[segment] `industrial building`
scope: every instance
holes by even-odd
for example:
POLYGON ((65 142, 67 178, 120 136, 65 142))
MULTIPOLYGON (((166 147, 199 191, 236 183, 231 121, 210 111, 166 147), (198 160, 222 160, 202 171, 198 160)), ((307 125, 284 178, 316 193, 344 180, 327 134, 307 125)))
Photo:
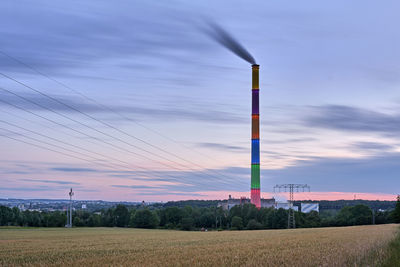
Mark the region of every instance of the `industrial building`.
MULTIPOLYGON (((225 210, 229 210, 233 207, 237 205, 242 205, 247 203, 251 203, 251 199, 245 197, 237 198, 232 198, 232 196, 230 194, 228 199, 223 201, 218 204, 218 207, 222 207, 225 210)), ((274 198, 270 198, 272 199, 260 199, 260 206, 263 208, 268 208, 275 207, 275 203, 276 203, 274 198)))
MULTIPOLYGON (((237 198, 233 198, 229 194, 229 198, 218 203, 218 207, 222 207, 225 210, 229 210, 235 206, 244 204, 251 203, 251 199, 244 197, 237 198)), ((278 202, 274 199, 276 198, 265 199, 261 198, 260 200, 260 204, 262 208, 267 208, 282 209, 280 208, 287 210, 291 207, 289 202, 278 202)), ((304 213, 308 213, 312 211, 320 212, 319 211, 319 203, 302 203, 304 202, 300 203, 300 207, 298 206, 293 205, 292 207, 294 211, 300 211, 304 213)))
POLYGON ((319 212, 319 203, 301 203, 301 212, 306 213, 310 213, 308 212, 314 211, 319 212))

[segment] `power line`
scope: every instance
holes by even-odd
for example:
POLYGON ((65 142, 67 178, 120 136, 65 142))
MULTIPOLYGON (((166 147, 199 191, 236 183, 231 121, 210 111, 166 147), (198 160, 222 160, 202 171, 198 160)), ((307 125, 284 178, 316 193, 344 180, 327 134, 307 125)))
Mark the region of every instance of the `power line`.
MULTIPOLYGON (((42 136, 48 138, 52 140, 55 140, 61 143, 66 144, 87 152, 102 156, 103 157, 114 160, 124 163, 128 165, 132 165, 130 163, 113 158, 109 156, 106 156, 100 153, 88 150, 78 146, 59 140, 39 133, 25 128, 20 126, 15 125, 15 124, 0 120, 0 122, 7 124, 26 131, 42 136)), ((160 177, 160 173, 157 171, 152 170, 152 171, 141 166, 135 166, 135 168, 138 168, 143 170, 147 173, 154 173, 157 175, 156 176, 160 177)), ((32 122, 32 121, 14 114, 10 113, 6 111, 3 110, 1 111, 24 120, 32 122)), ((167 174, 162 174, 164 175, 171 178, 176 181, 179 181, 179 179, 175 177, 171 176, 167 174)), ((132 171, 137 172, 137 171, 132 169, 129 167, 128 169, 132 171)), ((123 166, 126 168, 128 167, 123 166)))
MULTIPOLYGON (((57 129, 57 131, 52 127, 42 122, 31 120, 26 117, 20 116, 11 112, 10 112, 5 109, 0 109, 1 111, 2 112, 17 118, 31 123, 32 124, 36 125, 40 125, 40 126, 50 130, 55 131, 58 133, 64 133, 62 134, 69 136, 67 137, 71 137, 70 133, 68 133, 60 129, 57 129)), ((85 142, 89 142, 89 143, 94 145, 98 145, 97 143, 93 141, 86 137, 85 142)), ((12 106, 9 102, 7 103, 4 101, 0 101, 1 102, 5 103, 13 107, 14 108, 19 109, 25 112, 27 112, 27 111, 21 108, 15 107, 17 106, 12 106)), ((75 136, 75 138, 79 139, 82 137, 75 136)))
MULTIPOLYGON (((53 152, 76 159, 88 162, 93 164, 97 166, 99 163, 95 161, 88 160, 84 158, 79 157, 60 151, 40 145, 23 140, 13 137, 6 135, 0 133, 0 136, 11 139, 15 141, 30 145, 35 147, 53 152)), ((2 128, 0 126, 0 130, 7 131, 13 134, 21 136, 25 138, 33 140, 39 143, 43 143, 49 145, 55 146, 57 145, 52 144, 33 138, 27 136, 19 133, 17 133, 8 129, 2 128)), ((67 149, 63 148, 61 148, 65 150, 67 149)), ((73 152, 76 153, 78 152, 73 152)))
MULTIPOLYGON (((67 119, 72 121, 87 128, 103 135, 121 142, 127 145, 134 146, 132 147, 139 148, 117 137, 115 137, 109 134, 99 130, 93 127, 79 121, 63 114, 51 108, 47 107, 20 95, 9 90, 4 88, 0 88, 0 90, 6 91, 7 92, 17 97, 35 105, 47 110, 60 116, 67 119)), ((152 161, 153 159, 150 158, 146 156, 118 146, 114 145, 114 146, 119 148, 123 150, 125 152, 130 153, 135 155, 152 161)), ((170 166, 164 163, 157 161, 156 162, 167 167, 171 167, 170 166)), ((151 154, 155 156, 159 156, 156 154, 151 152, 147 153, 151 154)))
MULTIPOLYGON (((24 111, 35 116, 48 121, 54 124, 61 126, 70 130, 78 133, 90 138, 92 138, 98 141, 102 144, 104 143, 108 145, 113 149, 117 148, 125 152, 130 152, 130 151, 120 147, 112 144, 108 142, 87 134, 79 130, 77 130, 71 127, 45 117, 22 107, 16 105, 7 101, 0 99, 0 102, 2 102, 7 104, 13 107, 24 111)), ((25 98, 6 89, 0 87, 0 89, 13 94, 29 102, 33 102, 34 101, 29 101, 29 99, 25 99, 25 98)), ((169 175, 165 174, 162 175, 164 175, 172 178, 176 181, 180 181, 179 178, 173 177, 169 175)), ((43 108, 48 109, 36 103, 33 103, 43 108)), ((232 181, 227 181, 228 185, 232 181)), ((200 175, 201 174, 193 173, 196 175, 200 175)), ((148 170, 144 168, 141 169, 145 169, 147 172, 148 170)))
MULTIPOLYGON (((27 144, 43 149, 47 150, 70 157, 76 159, 93 163, 92 161, 86 159, 71 155, 67 153, 62 152, 49 148, 39 145, 22 140, 12 137, 8 135, 2 134, 0 132, 0 136, 2 136, 13 140, 27 144)), ((11 132, 11 133, 15 134, 15 132, 9 130, 4 128, 0 128, 0 130, 7 131, 11 132)), ((20 136, 27 137, 25 136, 17 133, 17 135, 22 135, 20 136)), ((95 164, 97 164, 96 162, 95 164)))
MULTIPOLYGON (((28 102, 47 110, 67 119, 79 124, 99 133, 128 145, 136 148, 146 152, 150 154, 161 158, 173 163, 177 164, 186 168, 187 167, 177 162, 162 156, 141 148, 125 141, 119 138, 106 133, 88 125, 84 123, 78 121, 55 110, 51 108, 46 107, 36 102, 4 88, 0 88, 0 89, 9 93, 28 102)), ((109 125, 108 123, 104 123, 97 119, 83 112, 82 112, 75 108, 58 100, 27 85, 17 80, 2 73, 0 74, 7 78, 12 80, 19 84, 23 85, 23 86, 36 92, 52 100, 76 111, 105 125, 109 125)), ((138 156, 143 157, 151 161, 154 160, 146 156, 114 145, 114 146, 119 148, 127 152, 138 156)), ((156 162, 169 168, 172 166, 159 161, 156 161, 156 162)), ((113 126, 109 126, 114 129, 118 129, 113 126)), ((180 170, 183 170, 176 167, 173 167, 171 167, 180 170)), ((210 177, 214 178, 216 177, 206 174, 210 177)), ((192 168, 188 168, 194 171, 196 171, 192 168)), ((220 181, 221 179, 216 178, 220 181)), ((229 179, 229 177, 225 176, 226 177, 229 179)))
MULTIPOLYGON (((95 165, 99 165, 99 161, 103 161, 103 160, 95 158, 73 150, 41 140, 13 131, 9 129, 3 128, 0 127, 0 130, 9 132, 15 135, 23 137, 27 139, 32 140, 38 143, 53 147, 70 152, 94 159, 94 161, 90 160, 67 153, 40 145, 29 142, 15 138, 2 134, 0 134, 2 136, 8 138, 27 144, 43 149, 51 151, 65 156, 72 157, 72 158, 89 162, 95 165)), ((147 176, 152 173, 156 173, 157 174, 152 176, 162 177, 157 172, 153 172, 143 167, 136 167, 143 170, 144 170, 147 176)), ((174 180, 172 181, 179 181, 179 178, 178 178, 165 173, 161 175, 171 178, 173 178, 168 181, 174 180)), ((117 169, 108 163, 101 162, 102 165, 108 165, 111 169, 116 171, 120 171, 120 169, 117 169)), ((19 127, 23 129, 45 137, 57 140, 51 137, 46 136, 30 130, 19 127)), ((5 122, 0 120, 0 122, 15 126, 14 124, 5 122)), ((119 165, 131 171, 132 169, 125 166, 119 165)), ((134 172, 138 172, 135 169, 134 172)), ((115 163, 112 164, 116 165, 115 163)))
MULTIPOLYGON (((40 75, 58 84, 72 92, 76 94, 89 101, 94 103, 105 110, 108 110, 124 119, 128 120, 145 129, 156 134, 157 135, 163 137, 163 138, 179 145, 183 147, 192 152, 195 152, 207 158, 211 157, 192 148, 190 148, 179 142, 167 136, 136 121, 126 116, 112 108, 103 104, 88 96, 76 90, 52 77, 28 64, 19 59, 8 54, 0 50, 0 53, 9 58, 30 69, 40 75)), ((162 150, 162 151, 186 161, 187 160, 175 154, 168 151, 162 150)), ((149 145, 154 146, 145 141, 140 139, 140 141, 144 142, 149 145)), ((192 165, 194 163, 190 161, 189 161, 192 165)), ((135 138, 137 137, 132 137, 135 138)))
MULTIPOLYGON (((206 158, 210 158, 210 155, 206 155, 197 151, 192 148, 189 148, 173 139, 170 138, 162 134, 157 131, 153 130, 148 127, 125 116, 119 112, 105 105, 100 103, 94 99, 89 97, 78 91, 53 78, 46 74, 27 64, 20 60, 0 50, 0 53, 28 68, 54 82, 81 96, 81 97, 94 103, 106 110, 108 110, 118 115, 123 118, 128 120, 160 136, 177 144, 186 148, 191 151, 193 151, 206 157, 206 158)), ((147 142, 142 139, 120 130, 113 127, 115 129, 127 135, 148 145, 164 152, 177 158, 201 168, 206 169, 202 166, 198 165, 198 164, 181 157, 180 156, 147 142)), ((224 177, 230 178, 222 174, 217 171, 213 170, 207 170, 217 174, 224 177)))
MULTIPOLYGON (((86 149, 67 142, 43 134, 17 125, 12 123, 1 120, 0 119, 0 123, 6 124, 25 131, 29 132, 42 137, 55 141, 59 143, 73 147, 77 149, 82 150, 86 152, 94 154, 98 156, 113 160, 120 162, 124 164, 129 164, 130 163, 104 155, 103 154, 92 151, 86 149)), ((117 164, 115 165, 120 167, 127 168, 126 166, 117 164)), ((76 153, 80 153, 81 152, 77 152, 73 151, 76 153)), ((88 156, 84 154, 83 154, 81 155, 88 156)), ((94 158, 94 159, 99 160, 101 159, 98 159, 94 158)), ((132 170, 129 168, 128 168, 128 169, 132 170)))
MULTIPOLYGON (((50 146, 55 147, 59 149, 82 155, 85 157, 89 157, 95 160, 95 161, 80 157, 63 152, 46 147, 21 140, 20 139, 12 138, 11 139, 29 144, 44 149, 67 156, 71 157, 75 159, 86 161, 91 163, 95 165, 99 165, 99 161, 103 161, 103 160, 95 158, 73 150, 44 141, 31 137, 25 135, 8 129, 2 128, 0 126, 0 130, 7 131, 15 135, 21 136, 27 139, 29 139, 41 144, 44 144, 50 146)), ((117 169, 108 163, 101 162, 103 163, 100 164, 104 165, 108 165, 113 170, 119 172, 120 170, 121 169, 117 169)), ((146 172, 146 175, 151 174, 152 172, 145 168, 141 167, 136 167, 143 170, 146 172)), ((171 176, 167 174, 163 174, 168 177, 173 178, 173 180, 178 181, 178 178, 171 176)), ((120 165, 124 168, 128 169, 128 170, 136 172, 136 170, 120 165)), ((6 137, 10 137, 8 136, 2 135, 2 136, 6 137)), ((154 176, 160 177, 160 175, 156 175, 154 176)))

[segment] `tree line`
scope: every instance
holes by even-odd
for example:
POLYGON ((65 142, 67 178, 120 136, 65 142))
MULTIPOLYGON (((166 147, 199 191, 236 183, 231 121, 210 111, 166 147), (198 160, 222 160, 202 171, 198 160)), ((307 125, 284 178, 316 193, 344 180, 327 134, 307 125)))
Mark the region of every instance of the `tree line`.
MULTIPOLYGON (((238 205, 227 211, 219 207, 167 207, 163 208, 129 207, 120 204, 115 207, 95 212, 77 210, 73 212, 73 226, 78 227, 123 227, 195 230, 203 229, 238 230, 246 229, 250 230, 259 229, 282 229, 287 227, 288 219, 288 211, 284 209, 263 208, 259 209, 251 204, 238 205)), ((340 226, 394 223, 400 223, 400 200, 398 196, 396 207, 393 211, 379 211, 375 212, 365 205, 347 206, 334 215, 319 213, 315 211, 308 213, 295 212, 296 228, 340 226)), ((66 224, 66 213, 59 211, 49 212, 27 211, 21 211, 17 208, 11 208, 0 205, 0 226, 62 227, 66 224)))

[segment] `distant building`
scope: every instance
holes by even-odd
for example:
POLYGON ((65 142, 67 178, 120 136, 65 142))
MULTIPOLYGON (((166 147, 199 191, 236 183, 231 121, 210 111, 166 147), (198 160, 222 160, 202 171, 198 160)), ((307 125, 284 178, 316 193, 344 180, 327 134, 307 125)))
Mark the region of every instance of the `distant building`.
MULTIPOLYGON (((228 199, 223 201, 218 204, 218 207, 222 207, 225 210, 229 210, 235 206, 238 205, 242 205, 246 203, 250 203, 250 199, 245 197, 237 198, 232 198, 232 196, 230 194, 228 199)), ((273 198, 271 199, 261 199, 261 207, 266 208, 274 207, 275 203, 275 199, 273 198)))
POLYGON ((261 199, 261 207, 264 208, 270 208, 274 207, 275 203, 276 203, 275 198, 270 198, 272 199, 261 199))
POLYGON ((319 203, 301 203, 301 212, 306 213, 310 213, 308 212, 314 211, 319 212, 319 203))
POLYGON ((86 204, 82 204, 81 208, 83 209, 87 209, 87 205, 86 204))

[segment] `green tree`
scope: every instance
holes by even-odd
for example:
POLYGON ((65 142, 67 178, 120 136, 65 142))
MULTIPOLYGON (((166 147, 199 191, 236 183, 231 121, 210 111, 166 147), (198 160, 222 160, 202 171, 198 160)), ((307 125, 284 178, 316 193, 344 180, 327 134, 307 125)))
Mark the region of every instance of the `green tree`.
POLYGON ((316 211, 312 211, 308 213, 296 212, 296 227, 306 227, 304 228, 313 227, 320 227, 321 225, 321 219, 318 212, 316 211))
POLYGON ((239 230, 243 229, 243 222, 242 218, 238 216, 234 216, 231 221, 231 229, 234 230, 239 230))
POLYGON ((115 220, 115 226, 122 227, 124 227, 128 225, 129 221, 129 212, 126 206, 121 204, 118 204, 114 212, 115 220))
POLYGON ((283 229, 287 228, 288 220, 288 211, 284 209, 281 208, 277 210, 273 210, 273 211, 269 213, 269 219, 271 227, 271 228, 276 229, 283 229))
POLYGON ((133 226, 139 228, 154 228, 158 226, 159 222, 159 220, 156 214, 153 212, 147 209, 142 209, 144 210, 140 210, 136 211, 136 212, 133 219, 133 226))
POLYGON ((181 228, 182 230, 186 230, 187 231, 192 230, 194 223, 194 222, 193 218, 189 217, 188 217, 181 219, 181 228))
POLYGON ((208 209, 204 209, 200 217, 199 218, 199 227, 211 228, 215 222, 215 218, 214 213, 213 213, 208 209))
POLYGON ((364 205, 357 205, 353 207, 353 214, 356 226, 357 225, 363 225, 372 224, 372 211, 368 206, 364 205))
POLYGON ((82 220, 77 216, 73 217, 73 226, 80 227, 84 226, 84 224, 82 220))
POLYGON ((111 227, 115 226, 114 215, 114 209, 110 208, 103 211, 102 212, 102 225, 106 227, 111 227))
POLYGON ((336 217, 336 223, 338 226, 355 225, 355 221, 353 217, 352 211, 352 207, 348 206, 344 207, 339 211, 339 212, 336 217))
POLYGON ((340 226, 353 225, 360 225, 371 224, 372 222, 372 211, 368 206, 364 205, 357 205, 352 207, 348 206, 345 207, 340 210, 336 217, 336 224, 340 226))
POLYGON ((92 227, 100 227, 101 225, 101 216, 97 214, 91 214, 88 219, 87 226, 92 227))
POLYGON ((12 210, 9 208, 4 206, 0 206, 0 225, 5 226, 3 225, 8 225, 12 216, 12 210))
POLYGON ((400 195, 397 196, 397 201, 396 206, 392 214, 393 219, 395 223, 400 223, 400 195))
POLYGON ((167 207, 165 211, 165 215, 166 219, 165 224, 171 224, 175 227, 180 223, 184 215, 184 214, 183 210, 177 207, 167 207))
POLYGON ((132 211, 131 209, 129 223, 129 227, 135 227, 135 221, 134 223, 136 211, 134 208, 132 211))
POLYGON ((250 219, 248 223, 246 229, 251 230, 255 230, 262 229, 263 227, 263 225, 254 219, 250 219))

